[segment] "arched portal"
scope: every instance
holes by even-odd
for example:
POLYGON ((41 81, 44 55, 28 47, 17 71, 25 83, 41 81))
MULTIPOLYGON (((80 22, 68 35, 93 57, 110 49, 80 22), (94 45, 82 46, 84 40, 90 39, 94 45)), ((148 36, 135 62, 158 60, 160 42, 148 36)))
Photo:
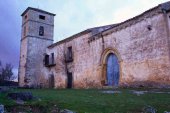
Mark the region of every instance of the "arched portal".
POLYGON ((104 50, 101 56, 100 62, 101 62, 102 69, 101 78, 102 78, 101 80, 101 84, 105 86, 106 85, 107 85, 111 86, 112 83, 112 86, 118 85, 121 83, 122 73, 122 59, 118 51, 116 50, 118 49, 112 48, 108 48, 104 50), (110 74, 108 73, 114 73, 114 72, 118 74, 114 76, 113 74, 108 75, 110 74), (112 78, 112 81, 111 83, 111 79, 108 78, 112 78))
POLYGON ((118 59, 116 55, 112 53, 111 53, 110 54, 109 53, 107 57, 106 61, 107 59, 106 64, 106 74, 107 78, 106 76, 107 81, 107 85, 110 86, 118 86, 119 80, 119 75, 120 77, 119 70, 119 64, 118 59))

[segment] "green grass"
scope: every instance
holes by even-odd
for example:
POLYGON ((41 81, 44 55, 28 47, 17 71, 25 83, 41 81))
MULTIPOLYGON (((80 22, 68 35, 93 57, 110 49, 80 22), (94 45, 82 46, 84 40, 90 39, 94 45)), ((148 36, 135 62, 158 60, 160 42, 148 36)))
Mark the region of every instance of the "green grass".
MULTIPOLYGON (((34 94, 33 95, 38 97, 42 100, 36 100, 27 102, 26 105, 38 106, 42 106, 45 107, 49 109, 56 104, 59 108, 64 109, 69 109, 75 111, 79 113, 109 113, 118 112, 122 113, 133 112, 141 112, 145 106, 149 105, 157 109, 158 113, 162 113, 165 111, 169 111, 170 113, 170 94, 164 93, 163 94, 147 93, 143 95, 138 96, 129 92, 130 89, 118 89, 123 92, 119 94, 105 94, 100 92, 104 90, 102 90, 94 89, 82 90, 70 89, 72 90, 64 89, 16 89, 13 91, 30 91, 34 94)), ((6 94, 0 94, 0 103, 4 104, 6 106, 11 106, 15 105, 14 101, 12 101, 6 98, 6 94)))

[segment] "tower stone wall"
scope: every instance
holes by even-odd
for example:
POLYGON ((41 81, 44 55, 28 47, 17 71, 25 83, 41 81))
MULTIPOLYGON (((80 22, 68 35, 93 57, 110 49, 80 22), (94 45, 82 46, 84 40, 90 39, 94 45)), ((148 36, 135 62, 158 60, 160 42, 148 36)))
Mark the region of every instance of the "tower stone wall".
POLYGON ((39 87, 43 84, 44 87, 48 87, 48 84, 45 84, 48 82, 46 82, 48 74, 45 74, 43 70, 42 69, 44 66, 44 56, 46 48, 53 43, 54 15, 55 17, 55 15, 42 10, 31 8, 30 7, 26 9, 26 11, 21 15, 22 17, 22 33, 21 42, 20 57, 19 76, 19 85, 22 86, 35 87, 39 87))

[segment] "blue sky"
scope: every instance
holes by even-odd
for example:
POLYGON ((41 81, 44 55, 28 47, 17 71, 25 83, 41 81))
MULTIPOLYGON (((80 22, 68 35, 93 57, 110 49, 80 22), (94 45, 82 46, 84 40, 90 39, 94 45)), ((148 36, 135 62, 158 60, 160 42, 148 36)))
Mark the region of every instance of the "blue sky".
POLYGON ((169 0, 0 0, 0 60, 4 63, 11 63, 14 67, 14 72, 17 76, 17 72, 19 63, 20 39, 21 39, 21 13, 28 7, 32 7, 42 9, 52 13, 56 13, 54 27, 54 42, 61 40, 65 38, 88 28, 104 25, 117 23, 133 17, 161 3, 168 1, 169 0))

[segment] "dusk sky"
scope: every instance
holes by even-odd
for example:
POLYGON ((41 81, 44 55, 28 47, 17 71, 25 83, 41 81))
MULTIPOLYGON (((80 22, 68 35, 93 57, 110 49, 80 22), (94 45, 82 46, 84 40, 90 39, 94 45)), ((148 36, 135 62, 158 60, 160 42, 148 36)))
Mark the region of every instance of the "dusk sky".
POLYGON ((161 3, 168 1, 169 0, 0 0, 0 56, 0 60, 4 63, 11 63, 14 67, 14 72, 16 76, 17 74, 19 63, 20 40, 21 38, 21 13, 28 7, 32 7, 37 8, 56 14, 55 18, 54 31, 54 42, 61 40, 65 38, 88 28, 104 25, 112 24, 120 22, 133 17, 140 14, 145 11, 161 3))

